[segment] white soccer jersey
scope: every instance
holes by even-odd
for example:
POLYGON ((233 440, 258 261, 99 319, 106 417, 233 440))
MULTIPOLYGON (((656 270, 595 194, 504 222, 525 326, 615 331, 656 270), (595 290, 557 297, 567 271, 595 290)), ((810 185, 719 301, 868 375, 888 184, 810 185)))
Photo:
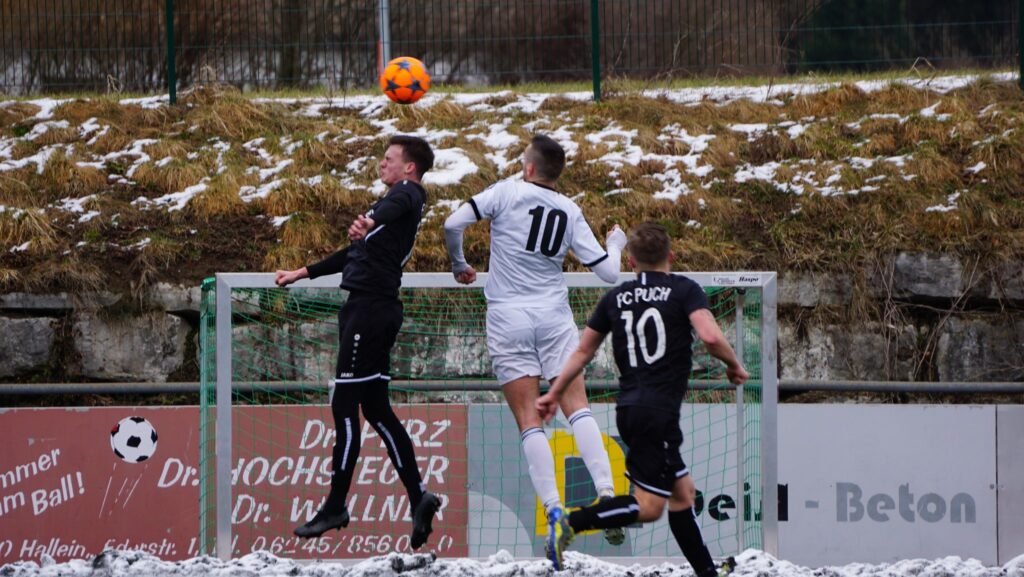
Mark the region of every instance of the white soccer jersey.
POLYGON ((469 202, 478 220, 491 219, 491 255, 485 291, 489 306, 546 307, 567 303, 567 287, 562 274, 564 260, 570 249, 583 265, 592 268, 609 256, 599 243, 577 204, 556 190, 532 183, 512 179, 499 182, 471 198, 469 202))

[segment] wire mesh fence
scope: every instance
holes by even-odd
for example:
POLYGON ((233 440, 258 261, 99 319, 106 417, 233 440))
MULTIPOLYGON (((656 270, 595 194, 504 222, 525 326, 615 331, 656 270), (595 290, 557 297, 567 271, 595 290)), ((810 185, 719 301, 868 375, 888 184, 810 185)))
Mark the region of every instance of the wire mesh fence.
POLYGON ((1019 0, 909 0, 0 0, 0 92, 16 95, 77 91, 158 92, 202 82, 228 83, 242 89, 321 88, 332 90, 371 85, 384 55, 411 55, 424 61, 438 82, 481 84, 584 80, 596 75, 639 78, 738 75, 776 75, 812 71, 858 71, 906 69, 914 65, 941 68, 988 68, 1017 66, 1019 38, 1019 0))

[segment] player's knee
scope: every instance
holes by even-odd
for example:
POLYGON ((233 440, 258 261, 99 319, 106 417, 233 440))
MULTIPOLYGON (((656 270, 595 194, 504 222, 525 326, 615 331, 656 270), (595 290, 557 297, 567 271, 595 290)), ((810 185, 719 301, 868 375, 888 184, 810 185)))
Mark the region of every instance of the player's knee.
POLYGON ((670 509, 677 510, 687 509, 694 506, 696 499, 696 487, 691 477, 687 475, 675 481, 670 499, 670 509))
POLYGON ((542 427, 542 422, 535 408, 531 406, 529 409, 521 406, 516 406, 510 405, 515 419, 519 427, 520 431, 524 431, 528 429, 542 427))
POLYGON ((365 418, 372 423, 387 422, 389 423, 397 419, 389 403, 363 403, 361 408, 365 418))
POLYGON ((669 501, 670 510, 676 511, 677 510, 684 510, 693 507, 695 503, 695 499, 688 495, 682 495, 678 496, 673 494, 669 501))
POLYGON ((658 521, 662 516, 664 509, 664 502, 656 503, 648 501, 641 501, 637 520, 640 522, 651 522, 658 521))

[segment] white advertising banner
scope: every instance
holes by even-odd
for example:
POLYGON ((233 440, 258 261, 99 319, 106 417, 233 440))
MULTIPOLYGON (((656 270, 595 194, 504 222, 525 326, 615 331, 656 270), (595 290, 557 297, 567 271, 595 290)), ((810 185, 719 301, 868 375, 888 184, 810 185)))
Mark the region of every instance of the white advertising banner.
POLYGON ((943 406, 783 405, 779 407, 779 477, 785 499, 780 507, 779 541, 781 558, 808 566, 838 565, 856 562, 887 562, 911 558, 936 558, 954 555, 993 564, 997 563, 995 406, 943 406))

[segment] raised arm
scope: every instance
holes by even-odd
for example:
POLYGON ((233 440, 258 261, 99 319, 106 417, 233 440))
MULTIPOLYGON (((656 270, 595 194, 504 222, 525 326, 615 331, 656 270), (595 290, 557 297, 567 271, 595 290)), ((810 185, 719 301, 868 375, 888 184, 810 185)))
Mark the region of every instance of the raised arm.
POLYGON ((605 282, 610 283, 616 283, 621 267, 621 253, 626 244, 626 235, 618 225, 614 225, 608 233, 606 239, 606 248, 602 247, 581 212, 577 211, 574 219, 571 249, 583 265, 589 268, 605 282))
POLYGON ((621 268, 621 254, 626 244, 627 240, 625 233, 618 225, 614 225, 606 237, 606 247, 608 258, 601 261, 592 267, 593 272, 606 282, 613 283, 617 281, 621 268))

